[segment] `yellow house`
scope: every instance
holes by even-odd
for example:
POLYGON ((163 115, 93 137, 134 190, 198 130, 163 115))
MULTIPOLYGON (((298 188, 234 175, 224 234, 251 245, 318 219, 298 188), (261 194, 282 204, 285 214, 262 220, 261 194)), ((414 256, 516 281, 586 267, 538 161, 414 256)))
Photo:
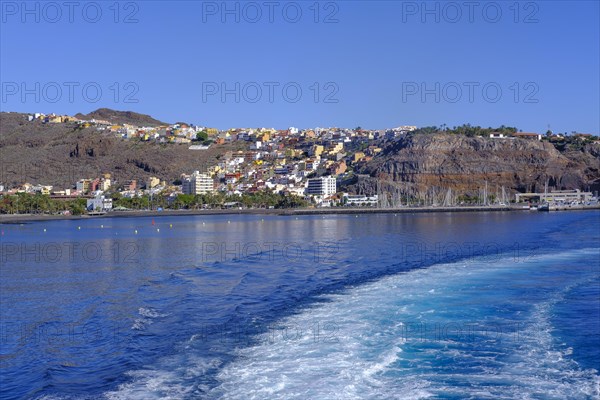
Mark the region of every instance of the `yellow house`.
POLYGON ((353 162, 357 162, 364 158, 365 156, 366 155, 362 152, 355 152, 353 158, 353 162))
POLYGON ((146 184, 146 189, 151 189, 159 185, 160 183, 160 179, 156 177, 149 177, 146 184))
POLYGON ((213 166, 211 166, 207 168, 207 172, 211 175, 213 175, 217 174, 223 170, 222 168, 217 165, 213 166))
POLYGON ((105 191, 109 190, 111 186, 111 179, 110 174, 105 174, 103 179, 101 179, 99 188, 101 189, 99 190, 105 191))
POLYGON ((321 145, 317 145, 313 146, 313 152, 314 156, 321 156, 324 150, 324 147, 321 145))
POLYGON ((338 143, 334 146, 331 148, 330 153, 333 154, 337 153, 343 150, 343 143, 339 142, 341 143, 338 143))
POLYGON ((256 136, 257 140, 263 142, 268 142, 270 139, 270 134, 268 133, 261 133, 256 136))

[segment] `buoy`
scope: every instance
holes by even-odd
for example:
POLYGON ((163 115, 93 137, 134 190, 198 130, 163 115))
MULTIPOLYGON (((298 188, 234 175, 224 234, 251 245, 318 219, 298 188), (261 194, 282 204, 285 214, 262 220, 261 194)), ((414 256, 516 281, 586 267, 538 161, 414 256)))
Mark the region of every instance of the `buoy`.
POLYGON ((174 225, 170 224, 170 228, 174 227, 172 226, 174 225))
POLYGON ((45 227, 43 231, 46 232, 47 232, 47 229, 45 227))
POLYGON ((138 231, 137 230, 133 231, 136 233, 134 234, 138 234, 138 231))
POLYGON ((156 232, 160 232, 160 229, 159 228, 155 229, 158 231, 156 232))
POLYGON ((78 230, 81 230, 81 227, 79 225, 78 230))
POLYGON ((152 220, 152 224, 154 227, 155 223, 154 219, 152 219, 152 220))
POLYGON ((230 222, 232 221, 228 221, 228 224, 232 223, 230 222))
POLYGON ((102 230, 104 227, 104 225, 101 225, 102 230))

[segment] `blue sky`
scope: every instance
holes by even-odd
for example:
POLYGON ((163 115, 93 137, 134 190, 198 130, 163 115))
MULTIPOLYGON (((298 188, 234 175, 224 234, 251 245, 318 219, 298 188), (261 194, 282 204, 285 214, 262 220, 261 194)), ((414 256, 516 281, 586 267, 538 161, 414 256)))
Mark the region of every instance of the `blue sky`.
POLYGON ((466 2, 407 2, 395 1, 283 2, 219 2, 170 1, 106 2, 80 2, 71 10, 62 3, 29 2, 24 10, 21 2, 2 2, 2 19, 0 41, 1 109, 5 111, 73 113, 88 112, 101 107, 137 111, 168 122, 184 121, 218 128, 267 126, 275 128, 329 126, 362 127, 375 129, 405 125, 456 125, 464 123, 486 126, 508 125, 531 131, 579 132, 600 133, 600 10, 598 1, 478 2, 470 9, 466 2))

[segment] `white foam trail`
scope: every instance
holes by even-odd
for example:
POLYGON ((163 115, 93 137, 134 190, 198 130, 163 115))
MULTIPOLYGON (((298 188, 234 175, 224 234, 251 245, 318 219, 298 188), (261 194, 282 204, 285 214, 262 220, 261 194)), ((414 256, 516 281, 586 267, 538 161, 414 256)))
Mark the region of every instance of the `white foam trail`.
POLYGON ((170 357, 162 362, 160 370, 151 368, 130 372, 131 381, 122 385, 115 391, 105 393, 105 398, 112 400, 145 400, 162 399, 173 400, 187 398, 198 398, 197 392, 205 392, 210 388, 189 384, 205 375, 208 370, 218 368, 222 363, 216 359, 209 360, 189 354, 170 357))
POLYGON ((141 316, 149 318, 157 318, 167 316, 167 314, 163 314, 152 308, 148 308, 142 307, 140 308, 139 308, 138 312, 141 316))
MULTIPOLYGON (((481 372, 453 373, 449 370, 443 371, 445 375, 441 378, 438 367, 418 364, 430 362, 427 358, 418 359, 414 367, 409 357, 402 359, 404 342, 397 325, 390 327, 368 323, 380 316, 394 315, 398 318, 436 314, 436 309, 420 308, 415 304, 436 296, 440 297, 439 306, 444 307, 444 298, 455 295, 452 288, 463 286, 466 279, 484 278, 493 274, 488 265, 464 265, 459 263, 442 265, 390 277, 352 290, 346 294, 327 296, 332 302, 310 308, 281 322, 282 326, 311 326, 317 321, 334 321, 339 330, 335 341, 316 342, 309 337, 294 341, 278 340, 238 351, 238 361, 224 367, 218 377, 222 384, 211 392, 211 397, 233 399, 256 398, 282 399, 301 398, 336 399, 381 398, 430 398, 445 394, 481 398, 537 398, 545 395, 562 397, 585 398, 598 394, 598 376, 596 371, 580 371, 574 361, 563 359, 567 355, 553 350, 551 333, 543 327, 549 323, 546 314, 534 313, 534 318, 524 332, 519 348, 514 348, 514 359, 498 363, 500 368, 481 372), (473 385, 454 387, 445 383, 448 379, 473 385), (410 298, 412 304, 395 307, 402 298, 410 298)), ((489 358, 450 347, 457 345, 440 340, 428 354, 434 359, 441 351, 465 359, 471 358, 481 361, 489 358)), ((515 264, 506 260, 493 266, 495 270, 515 268, 515 264)), ((584 251, 559 255, 565 258, 591 253, 584 251)), ((553 259, 553 256, 540 256, 536 262, 553 259)), ((495 362, 494 356, 487 361, 495 362)))
MULTIPOLYGON (((588 398, 597 394, 599 382, 597 371, 582 371, 564 354, 554 348, 550 330, 543 327, 550 321, 542 308, 529 319, 520 342, 499 342, 508 334, 502 333, 480 352, 474 352, 462 343, 449 340, 426 340, 416 345, 407 342, 405 323, 428 319, 455 322, 464 311, 463 319, 479 306, 476 293, 494 285, 496 280, 507 282, 534 272, 548 261, 597 256, 598 248, 537 257, 524 263, 515 263, 511 257, 491 263, 458 263, 438 265, 388 277, 349 290, 345 293, 322 296, 326 303, 318 303, 280 321, 269 332, 259 336, 257 345, 236 350, 234 362, 222 367, 217 376, 219 383, 215 388, 201 387, 201 398, 251 399, 351 399, 430 398, 445 395, 469 396, 473 398, 528 398, 551 397, 588 398), (478 368, 464 371, 443 370, 435 363, 440 356, 453 357, 467 364, 472 359, 478 368), (458 386, 449 381, 465 383, 458 386)), ((186 355, 168 362, 173 368, 165 368, 163 361, 160 368, 131 372, 133 380, 106 396, 111 399, 195 398, 198 388, 190 387, 190 381, 218 365, 219 360, 204 360, 186 355)))

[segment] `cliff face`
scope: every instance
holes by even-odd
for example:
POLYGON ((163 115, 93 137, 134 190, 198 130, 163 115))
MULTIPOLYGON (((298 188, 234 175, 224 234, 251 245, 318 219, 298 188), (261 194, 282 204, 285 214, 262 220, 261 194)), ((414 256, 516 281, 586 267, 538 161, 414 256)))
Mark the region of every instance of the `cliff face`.
MULTIPOLYGON (((475 193, 487 183, 490 189, 503 186, 510 191, 543 191, 547 180, 550 189, 593 189, 598 185, 600 177, 600 146, 596 143, 585 146, 581 151, 571 151, 559 152, 551 143, 522 139, 494 139, 447 134, 420 135, 406 135, 398 141, 385 147, 384 151, 359 171, 392 186, 401 187, 408 193, 422 193, 432 188, 445 189, 449 188, 461 193, 475 193)), ((372 187, 373 183, 368 178, 361 184, 372 187)))

